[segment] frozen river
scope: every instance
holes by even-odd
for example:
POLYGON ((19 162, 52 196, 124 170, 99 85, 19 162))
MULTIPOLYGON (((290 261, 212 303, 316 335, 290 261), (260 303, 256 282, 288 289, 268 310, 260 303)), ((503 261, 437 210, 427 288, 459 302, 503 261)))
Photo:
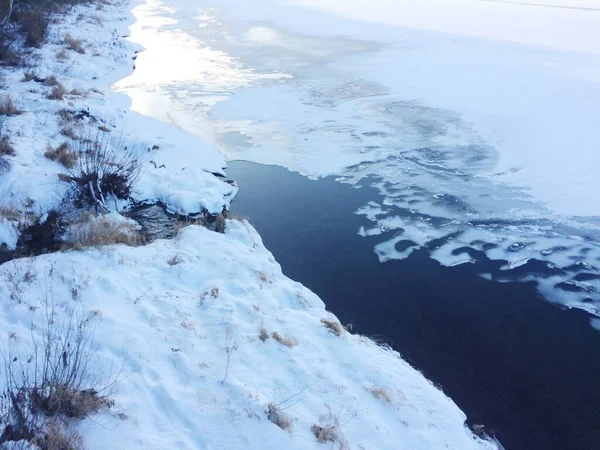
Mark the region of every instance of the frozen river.
POLYGON ((415 250, 426 248, 445 266, 470 263, 482 257, 502 262, 500 271, 481 274, 500 281, 512 279, 535 280, 541 293, 549 300, 597 314, 600 310, 600 25, 600 7, 593 1, 563 2, 429 1, 252 1, 211 0, 202 2, 150 0, 136 7, 137 22, 131 36, 147 48, 136 61, 137 71, 115 87, 131 96, 135 110, 179 125, 212 143, 228 158, 282 166, 310 177, 336 176, 340 182, 351 183, 376 175, 381 200, 367 202, 356 211, 369 219, 371 224, 355 231, 364 236, 386 235, 372 246, 381 262, 408 257, 415 250))

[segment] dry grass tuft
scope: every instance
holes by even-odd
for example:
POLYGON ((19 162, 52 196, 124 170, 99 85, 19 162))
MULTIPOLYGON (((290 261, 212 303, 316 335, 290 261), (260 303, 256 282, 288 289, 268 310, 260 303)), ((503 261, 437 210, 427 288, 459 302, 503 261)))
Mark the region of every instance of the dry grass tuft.
POLYGON ((13 146, 11 145, 7 136, 0 136, 0 156, 14 156, 16 153, 13 146))
POLYGON ((61 134, 66 137, 73 140, 74 141, 78 140, 78 137, 73 128, 74 127, 67 126, 61 129, 61 134))
POLYGON ((85 49, 83 46, 83 42, 81 39, 77 39, 73 38, 70 34, 67 34, 64 39, 64 43, 68 49, 72 50, 80 54, 85 54, 85 49))
POLYGON ((70 59, 69 55, 65 49, 61 49, 56 55, 57 60, 62 61, 66 61, 70 59))
POLYGON ((44 156, 52 161, 56 161, 63 165, 66 168, 70 169, 74 167, 79 155, 72 150, 68 142, 64 142, 55 148, 48 146, 44 156))
POLYGON ((11 97, 7 96, 2 100, 0 102, 0 116, 15 116, 23 113, 23 111, 18 108, 13 101, 11 97))
POLYGON ((329 331, 337 336, 341 336, 343 328, 339 322, 327 319, 321 319, 321 323, 323 323, 329 330, 329 331))
POLYGON ((84 450, 84 441, 81 435, 76 431, 68 431, 57 421, 53 421, 48 425, 47 430, 43 437, 34 439, 34 444, 41 450, 84 450))
POLYGON ((167 264, 170 266, 174 266, 179 264, 183 262, 183 261, 178 253, 174 255, 174 256, 167 260, 167 264))
POLYGON ((64 86, 60 83, 58 83, 53 87, 52 91, 48 94, 48 98, 52 100, 56 100, 60 101, 63 100, 67 92, 64 86))
POLYGON ((287 335, 285 336, 280 335, 278 332, 273 332, 271 336, 272 338, 281 344, 286 346, 290 348, 294 347, 296 344, 295 340, 287 335))
POLYGON ((79 222, 71 225, 65 236, 65 248, 82 249, 82 248, 103 246, 115 244, 124 244, 130 246, 137 246, 143 244, 143 238, 140 232, 133 224, 126 222, 117 222, 109 219, 105 216, 93 216, 88 218, 84 218, 79 222))
POLYGON ((61 84, 55 76, 51 75, 51 76, 46 77, 43 82, 44 85, 47 86, 52 87, 57 86, 61 84))
POLYGON ((268 420, 276 425, 283 430, 291 432, 292 428, 292 422, 286 414, 276 405, 270 402, 267 406, 267 416, 268 420))
POLYGON ((391 403, 391 399, 387 391, 383 388, 372 388, 368 391, 377 399, 379 399, 387 403, 391 403))
POLYGON ((262 342, 264 342, 269 339, 269 336, 267 331, 264 327, 262 323, 261 324, 259 328, 259 337, 262 342))

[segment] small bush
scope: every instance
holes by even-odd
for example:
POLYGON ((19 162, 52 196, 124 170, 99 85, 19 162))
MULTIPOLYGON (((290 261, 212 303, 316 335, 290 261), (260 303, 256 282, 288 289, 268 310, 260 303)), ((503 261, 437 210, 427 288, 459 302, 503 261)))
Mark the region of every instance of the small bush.
POLYGON ((290 348, 294 347, 296 344, 295 340, 288 336, 283 336, 281 335, 277 332, 273 332, 271 336, 275 340, 283 345, 284 345, 290 348))
POLYGON ((98 376, 93 367, 95 354, 92 345, 92 335, 91 322, 95 316, 78 315, 62 303, 60 308, 68 308, 59 315, 57 303, 50 292, 46 298, 42 310, 45 314, 41 324, 32 325, 32 338, 30 354, 13 355, 11 346, 7 352, 2 352, 5 370, 5 389, 0 395, 0 423, 3 429, 0 439, 0 445, 7 443, 13 448, 37 448, 41 450, 81 450, 84 442, 78 433, 69 431, 69 421, 86 418, 104 408, 111 408, 114 402, 100 392, 112 386, 112 382, 99 390, 85 386, 95 385, 98 376), (31 445, 17 446, 25 441, 31 445))
POLYGON ((67 34, 64 39, 64 43, 67 47, 69 49, 75 51, 80 54, 85 54, 85 50, 83 46, 83 42, 82 40, 73 38, 70 34, 67 34))
POLYGON ((71 150, 71 148, 68 142, 64 142, 57 147, 53 148, 49 146, 44 154, 45 157, 53 161, 56 161, 63 165, 66 169, 71 169, 74 167, 78 157, 77 153, 71 150))
POLYGON ((17 14, 18 19, 25 34, 25 44, 30 47, 34 47, 39 48, 44 43, 46 36, 49 23, 49 16, 48 12, 42 10, 32 9, 30 10, 20 10, 17 14))
POLYGON ((22 110, 21 110, 16 106, 11 97, 7 96, 2 100, 0 102, 0 116, 14 116, 22 114, 22 110))
POLYGON ((38 79, 38 76, 35 70, 33 69, 26 69, 24 72, 22 81, 26 82, 33 81, 38 79))
POLYGON ((276 405, 270 402, 267 406, 267 416, 268 420, 276 425, 280 428, 286 431, 292 431, 292 422, 286 414, 276 405))
POLYGON ((130 199, 133 186, 139 175, 144 159, 144 153, 138 149, 129 147, 120 140, 114 140, 110 134, 98 132, 93 139, 80 139, 77 152, 79 156, 76 166, 69 173, 74 190, 74 202, 76 207, 94 206, 104 210, 109 210, 106 201, 108 196, 113 196, 119 199, 130 199))
POLYGON ((329 330, 329 331, 339 337, 342 333, 342 327, 340 323, 339 322, 326 319, 321 319, 321 323, 323 323, 329 330))

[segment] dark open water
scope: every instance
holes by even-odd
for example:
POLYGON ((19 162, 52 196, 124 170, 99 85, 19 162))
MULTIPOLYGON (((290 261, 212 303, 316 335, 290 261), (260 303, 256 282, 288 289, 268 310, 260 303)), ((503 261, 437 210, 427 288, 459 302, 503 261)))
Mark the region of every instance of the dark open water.
POLYGON ((563 310, 539 297, 533 283, 502 283, 485 280, 477 275, 483 263, 444 267, 430 258, 425 250, 414 252, 405 260, 379 263, 372 247, 392 236, 360 237, 357 232, 361 225, 372 226, 371 222, 352 213, 371 200, 379 201, 379 194, 366 183, 360 190, 328 179, 313 181, 282 168, 243 162, 231 162, 227 175, 238 182, 241 188, 231 212, 247 216, 260 233, 266 246, 281 264, 285 274, 316 292, 345 325, 352 322, 354 333, 382 336, 414 366, 443 389, 467 415, 470 424, 484 423, 488 432, 493 432, 508 450, 600 450, 600 333, 589 325, 590 315, 580 310, 563 310))

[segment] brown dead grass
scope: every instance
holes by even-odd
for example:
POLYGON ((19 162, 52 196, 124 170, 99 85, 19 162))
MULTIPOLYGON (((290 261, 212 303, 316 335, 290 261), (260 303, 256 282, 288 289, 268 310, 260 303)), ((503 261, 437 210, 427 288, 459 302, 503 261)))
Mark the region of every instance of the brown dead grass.
POLYGON ((76 52, 80 54, 85 54, 85 49, 83 46, 83 42, 81 39, 77 39, 73 38, 70 34, 67 34, 64 39, 64 43, 67 48, 76 52))
POLYGON ((283 430, 291 432, 292 428, 292 422, 286 414, 276 405, 270 402, 267 406, 267 416, 268 420, 276 425, 283 430))
POLYGON ((56 100, 59 101, 63 100, 67 92, 64 86, 60 83, 59 83, 53 87, 52 91, 48 94, 48 98, 52 100, 56 100))
POLYGON ((64 142, 55 148, 48 146, 44 156, 50 160, 58 162, 68 169, 73 168, 78 158, 78 153, 72 150, 68 142, 64 142))
POLYGON ((16 153, 13 146, 11 145, 7 136, 0 136, 0 156, 14 156, 16 153))
POLYGON ((72 224, 66 236, 64 249, 81 249, 89 247, 97 247, 115 244, 124 244, 130 246, 137 246, 143 244, 143 237, 139 231, 131 224, 127 223, 115 223, 107 219, 103 216, 97 217, 93 217, 86 218, 82 218, 78 223, 72 224))
POLYGON ((377 399, 379 399, 387 403, 391 403, 391 399, 388 393, 384 388, 378 388, 373 388, 369 389, 369 392, 377 399))
POLYGON ((288 336, 287 335, 283 336, 277 332, 273 332, 271 336, 272 338, 281 344, 287 346, 288 348, 292 348, 296 345, 296 341, 292 338, 288 336))
POLYGON ((0 116, 15 116, 23 113, 23 111, 18 108, 9 95, 3 98, 5 99, 0 100, 0 116))
POLYGON ((327 319, 321 319, 321 323, 323 323, 329 330, 329 331, 339 337, 342 333, 343 329, 340 323, 339 322, 327 319))
POLYGON ((269 339, 269 336, 267 331, 264 327, 262 323, 261 324, 259 328, 259 337, 262 342, 264 342, 269 339))

